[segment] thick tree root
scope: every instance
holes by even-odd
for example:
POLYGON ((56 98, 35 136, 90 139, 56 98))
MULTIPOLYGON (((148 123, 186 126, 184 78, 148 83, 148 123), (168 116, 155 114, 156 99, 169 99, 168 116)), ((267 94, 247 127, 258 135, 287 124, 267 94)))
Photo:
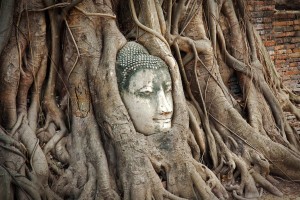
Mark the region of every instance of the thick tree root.
POLYGON ((195 199, 229 199, 228 191, 236 199, 259 199, 264 189, 277 196, 283 196, 270 173, 295 180, 300 180, 299 136, 283 116, 283 111, 289 111, 300 121, 300 112, 296 104, 300 102, 300 97, 283 87, 280 79, 246 13, 244 2, 240 0, 214 1, 185 0, 169 1, 156 0, 126 1, 96 0, 76 0, 69 3, 52 0, 34 1, 2 2, 0 17, 7 12, 7 18, 0 20, 0 33, 0 73, 0 199, 148 199, 168 199, 172 200, 195 199), (146 48, 151 55, 160 57, 168 66, 172 81, 174 111, 171 130, 166 133, 159 133, 147 136, 137 132, 122 101, 117 83, 115 66, 117 53, 132 37, 146 48), (236 74, 242 94, 238 98, 230 93, 227 81, 236 74), (16 6, 13 14, 12 7, 15 2, 16 6), (125 33, 131 38, 124 38, 125 33))

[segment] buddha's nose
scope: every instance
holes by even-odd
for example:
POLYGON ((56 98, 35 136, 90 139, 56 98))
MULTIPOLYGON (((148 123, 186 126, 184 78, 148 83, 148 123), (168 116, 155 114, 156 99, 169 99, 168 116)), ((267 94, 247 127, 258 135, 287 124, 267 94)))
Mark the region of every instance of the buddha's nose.
POLYGON ((171 113, 172 113, 172 106, 168 101, 164 91, 163 90, 159 90, 161 91, 158 91, 158 97, 157 102, 158 100, 157 108, 158 114, 163 115, 167 115, 171 113))

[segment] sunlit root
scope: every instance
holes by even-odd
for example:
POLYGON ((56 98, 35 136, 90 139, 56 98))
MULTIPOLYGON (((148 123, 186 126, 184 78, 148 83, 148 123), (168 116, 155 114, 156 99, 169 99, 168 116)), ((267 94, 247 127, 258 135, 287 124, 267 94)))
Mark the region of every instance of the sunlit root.
POLYGON ((57 131, 46 144, 43 149, 44 149, 45 154, 52 150, 59 141, 60 140, 64 137, 67 131, 67 129, 63 120, 63 115, 62 113, 53 102, 52 100, 49 101, 53 103, 46 104, 46 110, 48 114, 47 115, 45 124, 43 129, 38 130, 38 133, 47 130, 49 126, 52 122, 56 125, 58 130, 57 131))
POLYGON ((280 191, 272 184, 265 178, 257 172, 253 171, 251 174, 254 179, 256 182, 257 183, 269 192, 277 196, 282 197, 283 195, 284 194, 280 191))
POLYGON ((64 163, 69 163, 70 159, 70 157, 69 153, 67 149, 67 144, 70 140, 70 137, 68 136, 63 138, 56 144, 55 149, 55 155, 57 156, 58 160, 64 163))
POLYGON ((39 145, 39 141, 36 136, 32 131, 28 124, 23 124, 20 129, 21 134, 20 137, 21 142, 23 143, 27 150, 30 157, 30 163, 32 168, 39 178, 39 180, 42 184, 46 185, 48 181, 49 171, 47 161, 45 156, 40 146, 39 145))
POLYGON ((79 168, 73 168, 66 169, 64 174, 61 176, 51 188, 54 191, 60 196, 62 197, 79 198, 81 191, 80 187, 84 185, 85 183, 86 178, 87 174, 85 165, 77 163, 75 166, 79 168), (76 169, 80 170, 80 174, 74 173, 76 169))
MULTIPOLYGON (((200 128, 200 124, 199 123, 194 115, 195 115, 191 109, 191 108, 189 107, 193 105, 188 105, 188 107, 187 107, 189 112, 190 126, 193 134, 196 141, 199 146, 201 153, 204 154, 205 152, 205 142, 203 130, 200 128)), ((200 118, 197 119, 200 120, 200 118)))
POLYGON ((16 140, 9 136, 7 132, 6 134, 5 132, 1 126, 0 127, 0 141, 6 145, 14 146, 15 147, 21 152, 19 153, 26 153, 26 149, 24 145, 16 140))
POLYGON ((86 199, 90 199, 94 197, 95 196, 96 188, 96 171, 94 167, 93 167, 91 163, 88 163, 87 166, 88 176, 88 180, 85 184, 83 188, 83 192, 80 194, 79 199, 83 199, 82 200, 86 199))

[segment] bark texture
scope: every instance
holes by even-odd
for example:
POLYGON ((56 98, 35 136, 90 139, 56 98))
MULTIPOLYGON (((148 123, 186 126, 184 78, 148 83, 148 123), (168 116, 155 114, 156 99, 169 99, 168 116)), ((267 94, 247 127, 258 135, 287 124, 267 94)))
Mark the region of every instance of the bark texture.
POLYGON ((283 196, 282 192, 274 186, 275 180, 272 175, 296 181, 300 181, 300 154, 299 135, 284 117, 284 111, 290 111, 300 120, 299 97, 283 86, 280 78, 247 14, 244 0, 126 0, 122 1, 114 0, 1 0, 0 12, 0 199, 173 199, 254 199, 260 197, 264 189, 277 196, 283 196), (141 44, 153 55, 161 58, 168 65, 172 80, 174 112, 171 131, 147 136, 136 131, 119 94, 115 69, 117 53, 128 41, 135 41, 141 44), (237 96, 229 89, 228 81, 235 76, 241 93, 237 96))

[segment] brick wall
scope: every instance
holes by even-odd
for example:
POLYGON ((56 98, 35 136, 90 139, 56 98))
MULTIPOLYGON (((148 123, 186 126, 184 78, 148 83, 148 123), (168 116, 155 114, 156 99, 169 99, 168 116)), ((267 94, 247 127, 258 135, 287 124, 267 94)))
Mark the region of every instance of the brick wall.
POLYGON ((277 6, 274 0, 248 0, 248 9, 250 12, 252 22, 257 30, 260 34, 263 40, 266 47, 270 54, 272 59, 274 62, 278 72, 282 75, 284 85, 288 86, 290 88, 296 93, 300 94, 300 10, 292 10, 290 7, 289 10, 277 10, 277 6))

